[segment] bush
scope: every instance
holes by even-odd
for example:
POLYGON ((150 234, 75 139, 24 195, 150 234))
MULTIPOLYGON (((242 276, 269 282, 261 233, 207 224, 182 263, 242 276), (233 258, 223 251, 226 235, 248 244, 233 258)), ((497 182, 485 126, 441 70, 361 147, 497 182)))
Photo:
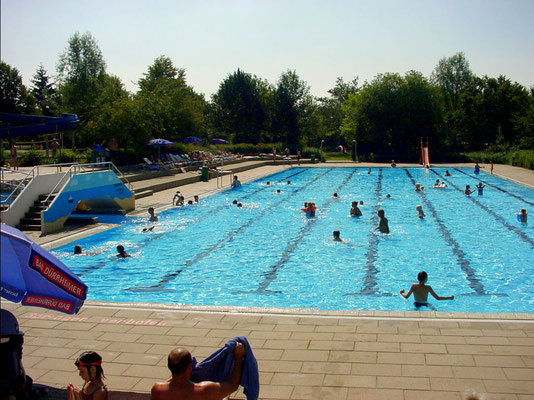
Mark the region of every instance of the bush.
POLYGON ((534 150, 510 150, 501 152, 485 151, 464 153, 460 154, 465 157, 466 161, 473 162, 506 164, 534 170, 534 150))
POLYGON ((64 149, 62 150, 56 154, 56 163, 73 163, 77 162, 77 157, 76 153, 70 150, 64 149))
POLYGON ((22 166, 32 166, 39 165, 41 160, 41 157, 39 151, 35 150, 30 150, 20 154, 19 160, 19 164, 22 166))
POLYGON ((302 158, 311 158, 312 154, 314 155, 316 160, 321 160, 321 156, 320 151, 318 148, 314 147, 304 147, 302 151, 302 158))

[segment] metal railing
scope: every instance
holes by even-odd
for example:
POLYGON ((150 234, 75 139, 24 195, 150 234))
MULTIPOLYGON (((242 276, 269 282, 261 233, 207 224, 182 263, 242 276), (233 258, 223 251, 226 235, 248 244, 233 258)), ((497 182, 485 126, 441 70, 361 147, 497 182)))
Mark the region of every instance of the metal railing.
POLYGON ((12 188, 8 196, 4 197, 0 200, 0 204, 3 210, 8 210, 15 198, 20 194, 33 178, 39 175, 47 173, 60 173, 66 169, 63 176, 55 187, 48 195, 45 201, 48 201, 53 194, 66 182, 66 178, 69 178, 77 174, 97 171, 108 170, 114 171, 125 184, 131 192, 133 190, 133 186, 117 167, 111 162, 104 162, 100 163, 91 163, 87 164, 69 163, 50 164, 34 166, 30 171, 17 171, 15 172, 23 177, 17 179, 6 179, 5 170, 1 168, 1 183, 2 189, 8 186, 12 188))
POLYGON ((38 173, 37 167, 33 167, 29 172, 21 171, 16 172, 23 175, 22 179, 13 179, 7 180, 5 177, 5 171, 2 167, 1 172, 1 185, 2 189, 10 187, 11 191, 7 197, 2 197, 0 201, 0 205, 2 206, 2 210, 7 210, 10 206, 14 200, 24 189, 27 185, 38 173))

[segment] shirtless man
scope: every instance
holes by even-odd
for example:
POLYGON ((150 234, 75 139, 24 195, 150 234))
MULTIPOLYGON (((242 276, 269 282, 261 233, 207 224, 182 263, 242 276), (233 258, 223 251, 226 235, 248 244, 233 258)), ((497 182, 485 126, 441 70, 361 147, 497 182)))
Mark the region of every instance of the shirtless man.
POLYGON ((439 296, 434 292, 431 286, 425 285, 428 279, 428 274, 424 271, 420 271, 418 274, 418 283, 414 283, 407 294, 403 288, 400 293, 403 297, 407 299, 413 292, 415 301, 414 303, 415 307, 428 306, 427 298, 429 293, 437 300, 453 300, 455 296, 446 296, 448 297, 439 296))
POLYGON ((383 233, 389 234, 390 232, 387 218, 385 217, 385 213, 383 209, 378 209, 377 214, 379 218, 379 224, 375 229, 375 230, 379 230, 382 234, 383 233))
POLYGON ((154 222, 158 221, 158 218, 153 207, 150 207, 148 210, 149 216, 150 214, 149 220, 150 222, 154 222))
POLYGON ((151 390, 151 400, 176 400, 183 399, 194 400, 198 399, 209 400, 219 400, 224 398, 234 392, 238 389, 242 373, 243 360, 246 350, 242 343, 237 343, 234 353, 235 358, 232 370, 229 378, 227 382, 216 382, 206 381, 195 383, 190 381, 192 370, 192 358, 190 352, 182 348, 178 348, 171 351, 168 356, 168 367, 172 375, 167 381, 155 383, 151 390))
POLYGON ((358 207, 358 203, 357 201, 353 201, 352 204, 352 206, 350 210, 350 215, 353 217, 358 217, 362 216, 362 212, 361 211, 358 207))

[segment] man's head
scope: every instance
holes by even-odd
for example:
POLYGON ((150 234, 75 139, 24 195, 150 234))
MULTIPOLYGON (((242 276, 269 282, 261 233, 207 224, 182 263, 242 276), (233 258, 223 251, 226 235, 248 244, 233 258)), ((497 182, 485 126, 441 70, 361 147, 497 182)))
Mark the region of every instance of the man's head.
POLYGON ((169 353, 168 358, 168 367, 174 377, 176 375, 181 375, 185 371, 186 371, 188 367, 192 365, 192 357, 189 351, 183 348, 176 348, 169 353))

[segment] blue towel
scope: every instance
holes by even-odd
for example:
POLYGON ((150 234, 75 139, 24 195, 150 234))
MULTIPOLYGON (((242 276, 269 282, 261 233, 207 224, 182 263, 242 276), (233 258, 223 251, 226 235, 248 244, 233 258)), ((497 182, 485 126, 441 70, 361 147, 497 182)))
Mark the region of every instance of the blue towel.
POLYGON ((232 370, 234 359, 234 352, 237 342, 241 343, 245 346, 246 352, 243 362, 243 373, 239 384, 244 387, 244 393, 248 400, 257 400, 259 395, 259 373, 257 363, 247 339, 243 336, 239 336, 228 341, 225 346, 214 353, 198 364, 195 358, 193 358, 193 369, 191 379, 192 382, 210 381, 217 382, 224 382, 228 381, 232 370))

